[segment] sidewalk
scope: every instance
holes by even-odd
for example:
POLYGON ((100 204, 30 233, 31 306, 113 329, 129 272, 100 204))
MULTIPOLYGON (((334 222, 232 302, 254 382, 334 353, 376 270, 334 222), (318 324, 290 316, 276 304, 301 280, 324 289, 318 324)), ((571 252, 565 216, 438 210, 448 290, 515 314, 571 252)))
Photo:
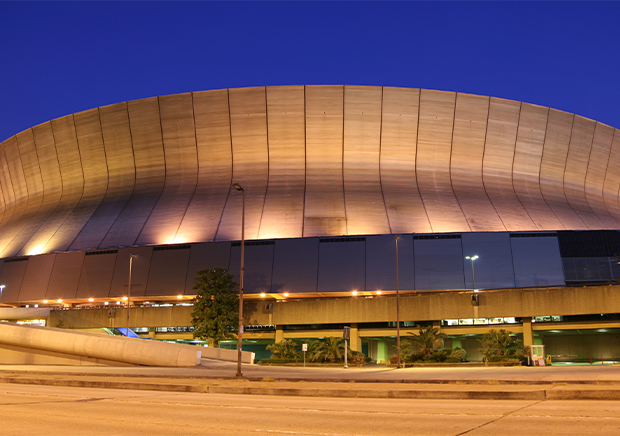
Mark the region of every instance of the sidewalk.
POLYGON ((323 397, 377 398, 448 399, 568 400, 573 399, 620 400, 620 365, 567 367, 517 367, 499 368, 495 367, 463 368, 412 368, 400 369, 380 367, 344 368, 263 367, 256 365, 242 365, 244 378, 235 379, 236 364, 203 359, 202 364, 194 368, 47 366, 0 365, 0 383, 34 384, 39 385, 202 393, 323 397))

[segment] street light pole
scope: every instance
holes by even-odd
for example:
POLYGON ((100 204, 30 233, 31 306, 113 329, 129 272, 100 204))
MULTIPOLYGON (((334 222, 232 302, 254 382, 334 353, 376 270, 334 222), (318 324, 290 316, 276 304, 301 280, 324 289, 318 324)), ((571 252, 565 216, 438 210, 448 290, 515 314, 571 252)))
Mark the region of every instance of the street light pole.
POLYGON ((239 304, 239 320, 237 352, 237 368, 236 377, 242 377, 241 365, 242 355, 242 341, 244 325, 243 324, 243 301, 244 279, 244 243, 245 199, 245 189, 235 182, 233 186, 236 190, 242 192, 242 214, 241 237, 241 248, 240 271, 240 281, 239 304))
POLYGON ((128 286, 127 309, 126 337, 129 338, 130 316, 130 304, 131 292, 132 270, 133 259, 138 255, 135 254, 130 254, 129 261, 129 281, 128 286))
POLYGON ((469 260, 471 260, 472 276, 472 288, 475 292, 476 289, 475 284, 474 265, 474 261, 480 257, 478 255, 474 255, 472 256, 466 256, 465 258, 469 260))
POLYGON ((400 326, 399 303, 399 282, 398 247, 398 240, 400 237, 400 235, 394 235, 395 241, 395 252, 396 274, 396 311, 397 333, 397 368, 401 368, 401 355, 400 326))

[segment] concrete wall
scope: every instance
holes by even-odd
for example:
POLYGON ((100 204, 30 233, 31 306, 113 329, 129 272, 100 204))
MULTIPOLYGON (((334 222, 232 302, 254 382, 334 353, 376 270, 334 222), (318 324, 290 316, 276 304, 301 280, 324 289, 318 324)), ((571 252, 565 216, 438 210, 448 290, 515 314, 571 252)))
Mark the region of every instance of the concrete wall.
MULTIPOLYGON (((508 317, 524 317, 558 315, 572 315, 620 312, 620 286, 595 287, 547 288, 541 289, 515 289, 483 292, 479 293, 479 307, 471 306, 471 292, 454 292, 408 295, 401 296, 401 320, 418 321, 428 321, 446 319, 508 317)), ((245 323, 249 325, 268 325, 355 323, 388 322, 396 319, 396 297, 391 295, 371 298, 357 297, 345 298, 296 300, 292 301, 256 300, 246 301, 244 307, 245 323), (266 312, 263 307, 269 302, 273 302, 273 315, 266 312)), ((53 327, 60 325, 65 328, 125 327, 125 309, 115 309, 115 317, 109 319, 109 310, 105 309, 51 311, 49 325, 53 327)), ((131 326, 142 327, 190 326, 191 307, 183 306, 165 307, 140 307, 131 309, 131 326)))
POLYGON ((564 331, 561 335, 548 332, 541 332, 542 343, 545 345, 545 355, 564 355, 568 357, 554 357, 553 361, 574 361, 576 360, 587 361, 591 358, 595 363, 601 361, 601 356, 606 360, 610 360, 614 359, 616 362, 620 360, 620 335, 617 333, 609 333, 596 331, 581 330, 577 331, 564 331))
POLYGON ((50 308, 0 308, 0 320, 12 321, 28 319, 47 319, 50 314, 50 308))

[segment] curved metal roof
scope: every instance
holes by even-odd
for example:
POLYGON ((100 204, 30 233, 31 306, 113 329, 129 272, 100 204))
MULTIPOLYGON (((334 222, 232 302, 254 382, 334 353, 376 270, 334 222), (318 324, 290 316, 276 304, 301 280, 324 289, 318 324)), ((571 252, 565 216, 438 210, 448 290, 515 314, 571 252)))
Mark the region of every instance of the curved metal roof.
POLYGON ((0 257, 108 247, 240 239, 241 194, 230 186, 235 181, 246 189, 246 239, 398 233, 620 229, 620 134, 617 129, 576 115, 526 103, 460 93, 415 89, 359 86, 288 86, 216 90, 149 98, 92 109, 40 124, 4 141, 0 147, 0 257))

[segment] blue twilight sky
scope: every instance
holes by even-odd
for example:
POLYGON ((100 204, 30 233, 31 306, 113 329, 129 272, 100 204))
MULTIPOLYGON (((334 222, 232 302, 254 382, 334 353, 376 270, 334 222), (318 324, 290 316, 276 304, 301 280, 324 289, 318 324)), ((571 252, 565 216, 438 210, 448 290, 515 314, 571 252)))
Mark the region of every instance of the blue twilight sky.
POLYGON ((299 84, 355 84, 430 88, 495 96, 544 105, 574 113, 620 128, 620 2, 266 2, 0 2, 0 141, 41 122, 83 110, 123 101, 165 94, 233 87, 299 84))

